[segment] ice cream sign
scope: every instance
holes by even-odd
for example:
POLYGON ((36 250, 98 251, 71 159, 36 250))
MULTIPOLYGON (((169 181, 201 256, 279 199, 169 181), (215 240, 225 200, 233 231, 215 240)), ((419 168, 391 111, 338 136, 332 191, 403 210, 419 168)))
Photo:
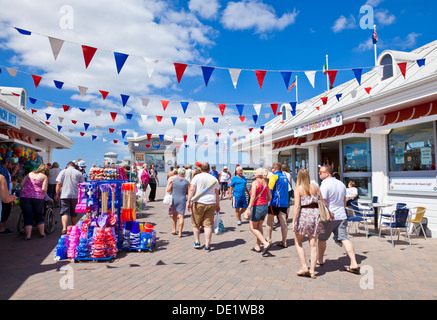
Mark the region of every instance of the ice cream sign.
POLYGON ((343 123, 342 113, 340 112, 312 122, 300 126, 295 128, 294 132, 294 136, 297 137, 306 135, 320 131, 325 130, 336 127, 341 126, 343 123))

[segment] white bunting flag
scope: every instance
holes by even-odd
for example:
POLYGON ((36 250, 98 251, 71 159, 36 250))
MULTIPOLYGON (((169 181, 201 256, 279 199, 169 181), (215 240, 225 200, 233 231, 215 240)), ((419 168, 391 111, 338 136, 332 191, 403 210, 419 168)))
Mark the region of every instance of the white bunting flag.
POLYGON ((86 94, 88 88, 87 87, 79 86, 78 87, 79 91, 82 97, 83 96, 86 94))
POLYGON ((384 66, 376 66, 374 69, 380 78, 384 77, 383 76, 384 66))
POLYGON ((306 75, 313 88, 315 87, 315 77, 316 71, 305 71, 305 75, 306 75))
POLYGON ((95 113, 98 118, 101 114, 103 112, 101 111, 103 110, 95 110, 95 113))
POLYGON ((144 59, 146 63, 146 65, 148 72, 149 79, 150 79, 154 71, 156 66, 159 61, 160 60, 156 60, 144 57, 144 59))
POLYGON ((151 99, 145 98, 141 98, 142 102, 142 104, 146 109, 148 105, 148 104, 150 100, 151 99))
POLYGON ((60 123, 62 124, 62 123, 64 119, 64 117, 58 117, 60 123))
POLYGON ((61 49, 64 43, 64 40, 59 39, 51 37, 48 37, 50 44, 54 57, 55 61, 56 60, 61 49))
POLYGON ((146 121, 148 117, 148 115, 145 115, 141 114, 141 116, 143 124, 145 124, 146 121))
POLYGON ((199 107, 201 111, 202 115, 204 115, 204 113, 206 106, 207 103, 205 102, 198 102, 199 107))
POLYGON ((260 104, 253 104, 254 108, 256 112, 257 116, 259 116, 260 110, 262 105, 260 104))
POLYGON ((234 87, 236 89, 237 84, 239 76, 240 75, 241 69, 229 69, 229 70, 234 87))
POLYGON ((49 107, 52 107, 53 106, 53 102, 46 101, 46 105, 49 107))
POLYGON ((6 67, 6 68, 8 72, 11 76, 15 77, 17 73, 17 70, 9 68, 6 67))

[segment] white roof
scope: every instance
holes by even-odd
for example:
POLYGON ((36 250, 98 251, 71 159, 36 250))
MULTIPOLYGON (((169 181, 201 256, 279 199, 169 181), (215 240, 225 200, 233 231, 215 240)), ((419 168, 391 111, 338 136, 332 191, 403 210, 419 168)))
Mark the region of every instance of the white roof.
MULTIPOLYGON (((403 103, 421 97, 407 96, 407 88, 431 81, 428 92, 419 93, 424 97, 437 97, 437 40, 410 52, 403 52, 386 50, 379 55, 377 67, 362 75, 360 86, 355 78, 330 90, 303 102, 298 104, 296 108, 296 113, 294 117, 287 111, 287 120, 281 124, 282 116, 278 116, 265 124, 264 134, 272 134, 272 141, 278 141, 287 137, 292 137, 295 127, 343 111, 344 122, 358 116, 363 116, 368 111, 367 116, 376 112, 376 101, 389 97, 390 104, 403 103), (381 59, 388 54, 392 56, 394 76, 382 81, 376 69, 380 67, 381 59), (397 64, 403 62, 407 62, 406 79, 402 75, 397 64), (416 60, 426 58, 426 66, 419 67, 416 60), (321 97, 329 97, 326 106, 322 102, 321 97), (369 95, 364 89, 368 87, 372 88, 369 95), (343 94, 338 102, 336 94, 343 94), (315 109, 320 106, 320 110, 315 109)), ((248 147, 250 140, 255 138, 259 140, 260 130, 254 130, 248 135, 231 146, 235 149, 248 147)), ((387 99, 379 109, 384 109, 384 105, 389 107, 387 99)))

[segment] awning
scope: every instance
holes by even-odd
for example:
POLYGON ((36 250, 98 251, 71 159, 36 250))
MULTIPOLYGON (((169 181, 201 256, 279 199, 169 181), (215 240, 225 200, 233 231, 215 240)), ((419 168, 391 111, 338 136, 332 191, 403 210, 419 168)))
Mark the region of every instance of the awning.
POLYGON ((301 144, 306 142, 306 138, 302 137, 298 137, 300 138, 292 138, 285 140, 277 142, 274 142, 273 149, 274 150, 280 149, 293 146, 301 145, 301 144))
POLYGON ((347 134, 358 133, 365 133, 366 129, 365 124, 361 122, 355 122, 333 128, 321 131, 315 133, 311 142, 319 140, 322 140, 335 137, 338 136, 342 136, 347 134))
POLYGON ((42 149, 34 145, 30 136, 26 136, 14 130, 10 129, 8 129, 0 128, 0 135, 8 136, 10 140, 6 140, 5 142, 10 142, 22 144, 22 145, 33 149, 37 151, 41 151, 42 149))
POLYGON ((404 121, 417 119, 421 117, 431 116, 433 115, 437 115, 437 101, 434 102, 422 104, 418 106, 405 108, 405 109, 395 111, 385 114, 385 115, 380 126, 384 126, 404 121))

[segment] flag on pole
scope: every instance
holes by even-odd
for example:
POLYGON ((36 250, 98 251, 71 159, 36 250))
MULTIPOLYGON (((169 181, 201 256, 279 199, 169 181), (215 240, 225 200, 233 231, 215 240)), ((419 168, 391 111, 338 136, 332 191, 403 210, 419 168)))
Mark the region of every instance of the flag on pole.
POLYGON ((376 26, 375 25, 374 30, 372 37, 373 44, 376 44, 378 42, 378 38, 376 30, 376 26))
POLYGON ((326 76, 328 69, 328 61, 326 57, 325 63, 323 67, 323 72, 326 76))
POLYGON ((288 91, 289 92, 295 87, 297 87, 297 82, 296 84, 297 77, 294 82, 293 80, 293 83, 289 86, 288 91))

